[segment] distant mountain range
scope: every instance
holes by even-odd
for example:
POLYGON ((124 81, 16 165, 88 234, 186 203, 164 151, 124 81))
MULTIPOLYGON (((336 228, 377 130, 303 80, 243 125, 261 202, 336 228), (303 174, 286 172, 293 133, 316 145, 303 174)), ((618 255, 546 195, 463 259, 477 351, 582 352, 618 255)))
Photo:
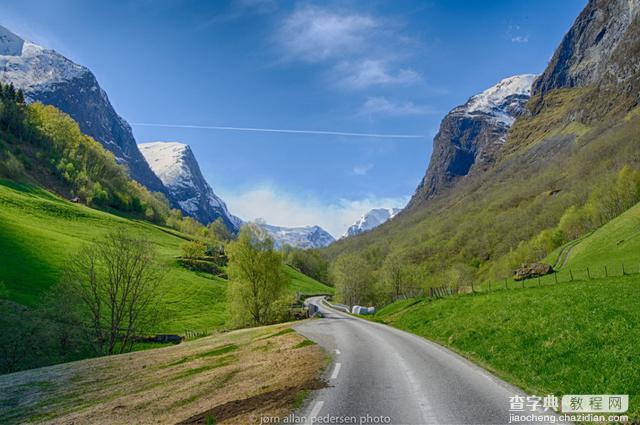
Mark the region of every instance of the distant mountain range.
POLYGON ((376 208, 378 209, 373 209, 363 215, 352 225, 348 228, 343 237, 353 236, 374 229, 382 224, 392 218, 402 210, 399 208, 376 208))
POLYGON ((275 247, 279 249, 286 245, 302 249, 319 248, 325 247, 336 241, 335 238, 325 230, 319 226, 287 227, 275 226, 260 222, 256 222, 255 224, 274 240, 275 247))
POLYGON ((229 229, 235 232, 240 228, 242 220, 230 214, 224 201, 216 195, 203 176, 197 161, 188 145, 174 142, 153 142, 139 145, 140 150, 153 171, 166 187, 172 199, 177 202, 181 209, 202 223, 207 224, 221 217, 229 229))

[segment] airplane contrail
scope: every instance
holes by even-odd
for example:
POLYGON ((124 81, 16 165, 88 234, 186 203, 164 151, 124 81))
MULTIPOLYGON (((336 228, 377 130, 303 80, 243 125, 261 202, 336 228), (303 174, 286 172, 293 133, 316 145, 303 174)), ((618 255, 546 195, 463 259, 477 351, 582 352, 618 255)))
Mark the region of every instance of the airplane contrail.
POLYGON ((269 128, 236 127, 226 126, 193 125, 183 124, 142 123, 141 123, 137 122, 131 124, 136 126, 157 127, 180 128, 205 129, 235 131, 258 132, 283 133, 298 134, 331 135, 357 137, 384 138, 413 139, 423 138, 426 136, 414 134, 388 134, 368 133, 346 132, 336 131, 314 130, 275 129, 269 128))

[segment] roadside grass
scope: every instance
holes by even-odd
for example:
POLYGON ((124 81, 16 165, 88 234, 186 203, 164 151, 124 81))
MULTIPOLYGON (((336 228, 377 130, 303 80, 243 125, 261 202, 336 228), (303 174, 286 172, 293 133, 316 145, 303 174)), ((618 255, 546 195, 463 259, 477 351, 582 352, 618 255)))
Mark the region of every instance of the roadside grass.
POLYGON ((177 345, 155 350, 90 359, 19 372, 0 376, 0 414, 3 424, 42 423, 91 423, 110 424, 133 423, 173 423, 215 417, 218 424, 249 423, 251 416, 283 416, 299 406, 311 389, 318 388, 319 378, 326 363, 326 354, 317 346, 295 332, 280 332, 285 329, 291 329, 292 323, 222 333, 177 345), (263 339, 268 335, 273 336, 267 342, 263 339))
POLYGON ((626 276, 518 290, 450 297, 433 301, 423 300, 404 309, 391 306, 375 315, 376 319, 435 341, 451 348, 532 394, 543 396, 549 394, 630 394, 629 418, 640 416, 640 358, 637 354, 637 342, 640 338, 640 276, 626 276))

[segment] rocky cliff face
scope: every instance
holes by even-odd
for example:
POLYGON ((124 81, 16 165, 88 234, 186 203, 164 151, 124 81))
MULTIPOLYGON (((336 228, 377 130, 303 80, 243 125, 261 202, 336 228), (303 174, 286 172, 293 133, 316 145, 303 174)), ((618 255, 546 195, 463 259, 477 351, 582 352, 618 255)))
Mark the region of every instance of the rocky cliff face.
POLYGON ((543 94, 554 89, 591 86, 602 83, 621 83, 637 76, 639 65, 638 15, 640 11, 640 0, 591 0, 580 14, 561 42, 546 70, 533 84, 532 95, 543 94))
POLYGON ((348 228, 343 237, 353 236, 374 229, 392 218, 402 210, 398 208, 377 208, 372 210, 361 216, 359 220, 348 228))
POLYGON ((165 188, 148 166, 137 147, 130 127, 127 122, 116 113, 105 92, 99 85, 94 75, 86 68, 71 61, 53 50, 47 49, 22 39, 5 28, 0 26, 0 81, 13 84, 24 91, 28 101, 37 101, 54 106, 68 114, 78 123, 82 131, 99 142, 117 158, 118 162, 126 164, 129 169, 131 177, 144 185, 151 190, 166 193, 165 188))
POLYGON ((238 230, 243 221, 230 214, 224 201, 217 196, 202 175, 199 165, 189 146, 181 143, 167 142, 155 142, 138 145, 140 149, 153 171, 166 187, 170 196, 186 214, 206 225, 220 217, 233 233, 238 230))
POLYGON ((409 207, 415 206, 428 199, 432 198, 455 184, 457 180, 472 172, 485 170, 494 163, 498 151, 505 143, 508 130, 518 116, 524 112, 524 107, 530 96, 531 85, 536 76, 531 73, 507 78, 481 93, 472 97, 464 104, 455 108, 443 119, 438 133, 434 139, 433 151, 426 174, 409 203, 409 207))
POLYGON ((275 248, 279 249, 284 245, 288 245, 294 247, 303 249, 318 248, 325 247, 336 241, 333 236, 319 226, 289 227, 284 227, 271 225, 259 222, 255 224, 270 237, 273 239, 275 248))

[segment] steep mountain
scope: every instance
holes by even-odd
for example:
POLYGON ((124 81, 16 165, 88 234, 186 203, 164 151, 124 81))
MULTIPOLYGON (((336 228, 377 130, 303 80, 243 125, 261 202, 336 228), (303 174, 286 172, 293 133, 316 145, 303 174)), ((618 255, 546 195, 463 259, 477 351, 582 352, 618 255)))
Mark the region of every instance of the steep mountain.
POLYGON ((639 0, 591 0, 580 14, 554 54, 548 67, 532 87, 533 95, 543 94, 555 89, 590 86, 605 83, 622 83, 638 77, 638 67, 640 50, 637 45, 638 37, 638 15, 640 4, 639 0))
POLYGON ((348 228, 343 237, 353 236, 373 229, 377 227, 392 218, 402 210, 398 208, 376 208, 378 209, 373 209, 363 215, 352 225, 348 228))
POLYGON ((21 38, 0 25, 0 82, 13 83, 15 87, 24 90, 27 101, 37 101, 54 106, 71 116, 79 125, 82 131, 98 141, 116 157, 117 161, 128 166, 131 177, 153 191, 165 192, 163 185, 150 169, 137 147, 131 128, 127 122, 117 114, 110 102, 105 91, 101 88, 92 72, 88 69, 73 62, 55 51, 37 45, 21 38))
POLYGON ((335 238, 325 230, 319 226, 287 227, 275 226, 260 222, 256 222, 255 224, 274 240, 275 247, 279 249, 285 244, 293 247, 305 249, 314 248, 320 248, 325 247, 335 242, 335 238))
MULTIPOLYGON (((640 199, 640 54, 640 0, 590 0, 563 38, 544 72, 533 82, 529 101, 525 83, 515 93, 513 107, 492 114, 488 137, 479 139, 474 127, 469 128, 457 123, 477 114, 464 111, 475 104, 487 105, 476 96, 445 118, 435 144, 433 158, 426 175, 409 207, 386 225, 353 237, 341 239, 326 249, 323 255, 332 260, 343 254, 361 254, 377 271, 388 254, 402 259, 405 267, 428 285, 450 284, 455 275, 463 282, 473 278, 479 281, 509 278, 520 264, 541 260, 558 247, 607 223, 640 199), (489 161, 479 160, 477 140, 485 140, 498 149, 490 150, 489 161)), ((530 84, 532 76, 522 79, 530 84)))
POLYGON ((206 225, 220 217, 232 232, 237 231, 242 223, 240 219, 230 214, 224 201, 217 196, 202 175, 199 165, 189 146, 185 144, 172 142, 154 142, 139 145, 140 150, 151 168, 167 189, 171 198, 176 202, 185 213, 206 225))
POLYGON ((524 74, 503 79, 499 83, 472 97, 463 105, 456 107, 445 116, 441 123, 439 131, 435 137, 431 159, 425 176, 419 185, 409 204, 410 208, 439 194, 446 189, 452 187, 461 178, 475 171, 484 171, 494 163, 499 149, 504 145, 509 129, 517 117, 525 111, 524 106, 528 101, 532 83, 536 76, 532 74, 524 74))

